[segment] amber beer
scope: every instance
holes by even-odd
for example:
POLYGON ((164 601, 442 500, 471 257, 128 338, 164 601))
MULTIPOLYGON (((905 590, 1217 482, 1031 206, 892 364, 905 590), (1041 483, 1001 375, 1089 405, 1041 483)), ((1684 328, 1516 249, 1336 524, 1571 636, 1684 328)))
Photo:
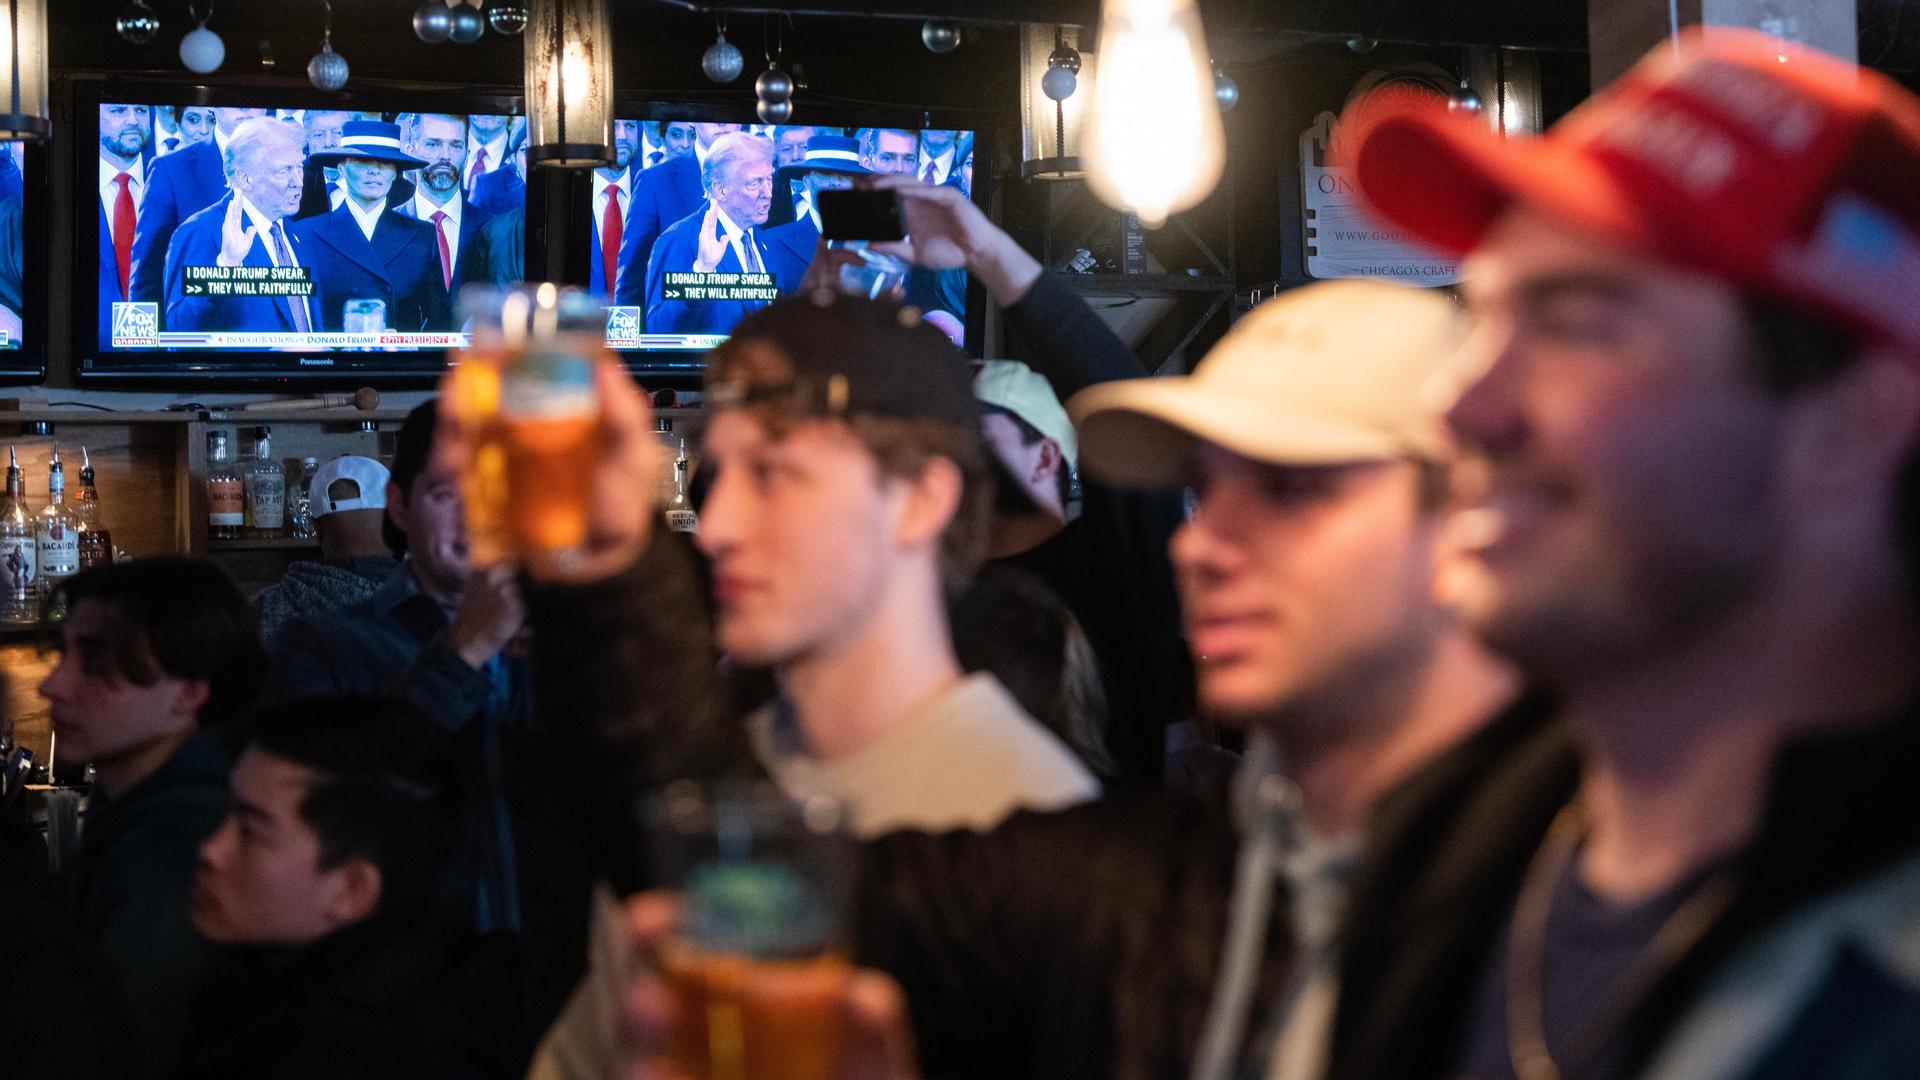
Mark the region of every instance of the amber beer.
POLYGON ((473 305, 474 340, 449 378, 448 405, 458 413, 467 444, 468 464, 462 478, 472 560, 475 566, 547 557, 585 542, 597 436, 597 405, 593 386, 601 316, 598 307, 577 294, 543 286, 462 299, 473 305))
POLYGON ((774 961, 758 960, 728 953, 706 952, 683 946, 669 949, 662 961, 663 974, 675 1002, 675 1022, 668 1051, 676 1068, 690 1080, 833 1080, 838 1068, 843 1032, 841 1004, 851 965, 843 956, 831 953, 807 959, 774 961))

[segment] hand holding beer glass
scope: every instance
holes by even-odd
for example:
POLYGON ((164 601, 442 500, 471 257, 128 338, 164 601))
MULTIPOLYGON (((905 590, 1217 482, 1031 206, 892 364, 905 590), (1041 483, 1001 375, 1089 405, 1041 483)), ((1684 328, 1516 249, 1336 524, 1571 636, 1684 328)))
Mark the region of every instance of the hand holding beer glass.
POLYGON ((473 287, 461 294, 463 318, 471 326, 471 342, 444 378, 436 453, 459 474, 468 517, 472 563, 477 567, 518 563, 539 580, 583 583, 604 579, 632 564, 648 541, 655 512, 652 500, 662 452, 649 430, 647 405, 628 374, 604 352, 604 307, 581 291, 542 284, 500 289, 473 287))

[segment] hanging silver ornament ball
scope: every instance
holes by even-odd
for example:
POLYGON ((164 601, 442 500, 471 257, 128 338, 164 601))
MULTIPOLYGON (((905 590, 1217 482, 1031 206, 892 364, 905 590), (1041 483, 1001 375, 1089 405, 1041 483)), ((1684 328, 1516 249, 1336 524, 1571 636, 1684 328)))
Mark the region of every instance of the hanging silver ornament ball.
POLYGON ((453 13, 442 0, 423 0, 413 14, 413 26, 416 34, 422 41, 432 44, 442 43, 449 39, 452 29, 453 13))
POLYGON ((135 0, 120 12, 115 29, 125 41, 135 45, 145 45, 156 37, 161 26, 156 13, 141 0, 135 0))
POLYGON ((518 35, 524 31, 529 21, 529 12, 522 0, 495 0, 487 13, 488 22, 496 33, 508 36, 518 35))
POLYGON ((1219 109, 1223 112, 1231 111, 1239 102, 1239 89, 1236 81, 1223 72, 1216 72, 1215 81, 1215 95, 1219 109))
POLYGON ((325 91, 336 91, 345 86, 349 76, 348 62, 327 43, 309 62, 307 71, 311 84, 318 89, 325 91))
POLYGON ((953 51, 961 44, 961 32, 958 26, 949 22, 935 19, 924 22, 921 33, 923 44, 930 51, 936 54, 945 54, 953 51))
POLYGON ((793 92, 793 83, 787 73, 774 64, 759 76, 755 85, 756 95, 764 102, 784 101, 790 98, 793 92))
POLYGON ((1063 101, 1072 96, 1077 88, 1077 77, 1074 72, 1064 67, 1050 67, 1041 79, 1041 86, 1044 94, 1050 99, 1056 101, 1063 101))
POLYGON ((1482 104, 1480 97, 1469 87, 1463 83, 1461 87, 1448 101, 1448 111, 1467 116, 1476 116, 1481 112, 1482 104))
POLYGON ((179 55, 184 65, 194 73, 207 74, 218 69, 224 61, 225 49, 223 40, 215 33, 202 24, 182 37, 179 49, 179 55))
POLYGON ((744 59, 740 50, 726 40, 722 32, 703 55, 701 60, 702 70, 709 79, 717 83, 728 83, 737 79, 744 71, 744 59))
POLYGON ((757 114, 763 123, 777 125, 787 123, 791 118, 793 109, 791 100, 783 98, 778 100, 761 99, 757 104, 757 114))
POLYGON ((1076 75, 1080 72, 1082 65, 1082 58, 1080 52, 1064 44, 1057 45, 1050 53, 1047 61, 1049 69, 1064 69, 1076 75))
POLYGON ((477 8, 461 4, 451 8, 451 26, 449 36, 450 40, 458 44, 470 44, 480 39, 486 30, 486 19, 477 8))

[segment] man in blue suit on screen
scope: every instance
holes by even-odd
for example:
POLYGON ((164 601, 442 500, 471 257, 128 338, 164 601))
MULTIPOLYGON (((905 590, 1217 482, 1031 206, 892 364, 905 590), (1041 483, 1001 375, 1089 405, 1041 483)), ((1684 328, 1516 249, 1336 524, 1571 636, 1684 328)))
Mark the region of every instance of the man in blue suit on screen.
POLYGON ((627 217, 615 290, 616 305, 640 305, 645 302, 647 269, 655 244, 664 230, 705 205, 702 169, 714 142, 723 135, 744 129, 744 124, 693 123, 694 143, 691 153, 672 157, 661 164, 644 170, 636 177, 632 210, 627 217))
POLYGON ((588 291, 597 297, 611 297, 613 283, 617 280, 620 255, 633 202, 633 190, 637 174, 631 166, 643 151, 642 123, 638 120, 616 119, 613 125, 614 161, 612 165, 593 170, 590 195, 591 225, 588 291))
POLYGON ((131 280, 132 254, 140 207, 146 193, 148 169, 151 160, 152 110, 146 104, 102 103, 99 107, 99 180, 97 324, 100 344, 105 347, 112 337, 112 304, 126 300, 131 280))
POLYGON ((345 308, 349 300, 379 300, 384 306, 384 328, 404 332, 446 331, 452 328, 451 300, 433 225, 400 213, 388 203, 399 171, 424 168, 427 163, 403 151, 400 125, 361 119, 345 125, 340 149, 318 156, 323 165, 338 163, 347 182, 348 199, 334 212, 300 221, 295 228, 305 242, 314 276, 321 326, 328 331, 345 329, 345 308))
POLYGON ((306 267, 302 242, 286 225, 299 207, 303 186, 304 139, 299 127, 263 116, 241 123, 227 137, 226 157, 231 169, 231 194, 185 219, 172 233, 165 264, 166 327, 172 331, 216 331, 308 333, 313 329, 313 312, 306 297, 186 295, 186 270, 191 267, 306 267))
POLYGON ((226 156, 233 132, 246 120, 268 114, 267 108, 214 108, 215 125, 213 137, 155 159, 148 177, 148 188, 142 204, 132 252, 131 295, 135 301, 158 302, 163 301, 165 262, 173 233, 188 217, 226 197, 231 164, 226 156))
MULTIPOLYGON (((400 117, 407 131, 406 149, 425 163, 413 196, 397 206, 399 213, 433 225, 443 281, 451 296, 457 297, 462 286, 490 281, 486 245, 479 239, 483 227, 493 215, 464 197, 460 169, 467 156, 467 118, 458 114, 420 114, 400 117)), ((511 175, 510 165, 487 175, 511 175)))
POLYGON ((671 273, 767 273, 765 246, 758 233, 771 208, 774 149, 770 140, 735 132, 714 140, 701 167, 708 203, 664 231, 655 247, 647 272, 647 331, 665 334, 726 334, 745 315, 766 305, 761 301, 729 300, 668 300, 664 275, 671 273))
POLYGON ((860 162, 858 140, 848 136, 816 134, 808 140, 804 156, 798 167, 805 193, 805 211, 792 222, 767 229, 762 237, 766 250, 766 264, 783 296, 799 291, 801 282, 814 256, 822 231, 818 209, 818 193, 824 190, 851 188, 854 177, 870 173, 860 162))

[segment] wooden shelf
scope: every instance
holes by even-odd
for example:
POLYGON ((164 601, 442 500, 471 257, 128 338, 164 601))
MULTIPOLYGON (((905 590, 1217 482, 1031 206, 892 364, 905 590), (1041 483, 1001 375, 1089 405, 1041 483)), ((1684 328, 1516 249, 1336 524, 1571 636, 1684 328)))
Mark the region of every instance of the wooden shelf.
POLYGON ((208 548, 211 552, 265 550, 303 549, 318 550, 319 545, 317 540, 298 539, 286 537, 271 538, 208 539, 208 548))

